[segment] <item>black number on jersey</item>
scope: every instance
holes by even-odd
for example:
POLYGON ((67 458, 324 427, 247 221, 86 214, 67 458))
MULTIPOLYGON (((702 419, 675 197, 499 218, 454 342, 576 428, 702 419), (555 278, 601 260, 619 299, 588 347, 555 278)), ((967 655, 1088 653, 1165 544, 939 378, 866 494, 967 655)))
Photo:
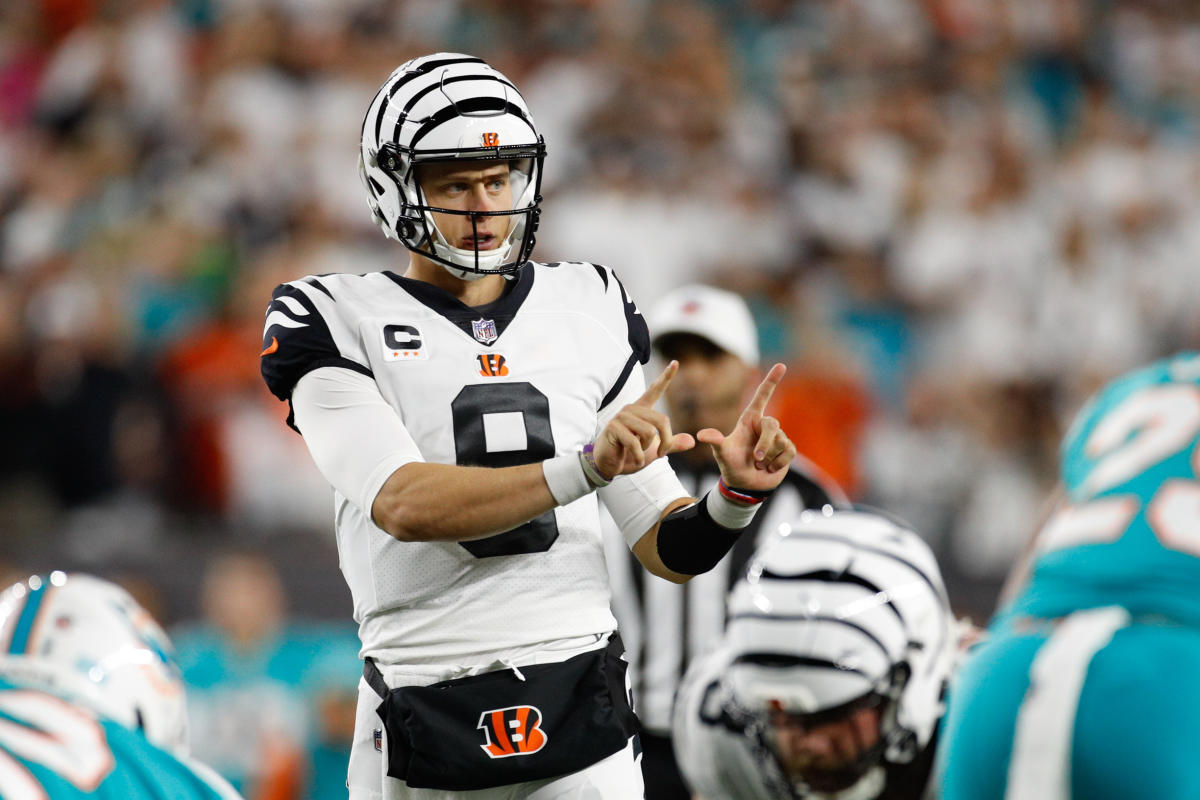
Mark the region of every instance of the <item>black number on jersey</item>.
MULTIPOLYGON (((502 384, 476 384, 464 386, 452 403, 452 410, 457 464, 466 466, 505 467, 538 462, 554 456, 555 448, 550 422, 548 398, 528 382, 502 384), (524 425, 527 445, 525 449, 488 452, 486 443, 484 414, 520 412, 524 425)), ((555 514, 552 510, 514 529, 479 540, 460 542, 461 546, 478 558, 544 552, 550 548, 559 535, 555 514)))

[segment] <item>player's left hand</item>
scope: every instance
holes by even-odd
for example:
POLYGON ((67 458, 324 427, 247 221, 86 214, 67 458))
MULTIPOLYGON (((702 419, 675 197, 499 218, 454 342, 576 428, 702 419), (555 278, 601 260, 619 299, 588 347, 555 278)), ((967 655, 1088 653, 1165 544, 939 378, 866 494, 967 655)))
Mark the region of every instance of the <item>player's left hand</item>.
POLYGON ((723 479, 728 487, 765 491, 776 488, 781 482, 797 452, 794 445, 782 430, 777 419, 764 415, 767 404, 786 371, 784 364, 778 363, 773 366, 759 386, 731 432, 725 435, 713 428, 702 429, 696 435, 696 439, 711 446, 723 479))

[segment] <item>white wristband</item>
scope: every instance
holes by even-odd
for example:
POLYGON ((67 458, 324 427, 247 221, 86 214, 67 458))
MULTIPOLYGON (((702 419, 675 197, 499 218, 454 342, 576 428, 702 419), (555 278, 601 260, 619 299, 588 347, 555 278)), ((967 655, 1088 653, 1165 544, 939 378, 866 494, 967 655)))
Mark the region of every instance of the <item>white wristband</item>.
POLYGON ((712 520, 722 527, 732 530, 742 530, 750 524, 761 503, 757 503, 753 505, 744 505, 736 503, 724 497, 718 489, 714 487, 706 495, 706 508, 712 520))
POLYGON ((595 487, 588 479, 577 452, 544 460, 542 466, 545 479, 553 497, 559 506, 564 506, 594 491, 595 487))

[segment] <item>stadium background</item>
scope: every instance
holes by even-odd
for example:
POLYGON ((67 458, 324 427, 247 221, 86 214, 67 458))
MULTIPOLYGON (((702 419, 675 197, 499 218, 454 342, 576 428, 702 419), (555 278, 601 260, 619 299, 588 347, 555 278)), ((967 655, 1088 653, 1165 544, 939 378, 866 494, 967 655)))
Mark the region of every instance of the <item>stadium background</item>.
MULTIPOLYGON (((801 449, 860 499, 907 517, 939 553, 957 610, 983 621, 1052 484, 1061 427, 1092 387, 1129 366, 1200 342, 1200 6, 1181 0, 232 0, 7 0, 0 9, 0 571, 6 578, 52 568, 87 569, 129 584, 189 649, 190 680, 202 693, 233 685, 247 703, 269 684, 279 690, 270 745, 254 744, 258 764, 318 763, 345 733, 334 691, 355 670, 350 609, 330 531, 330 492, 257 375, 263 309, 274 284, 309 273, 401 269, 408 255, 372 226, 356 173, 358 125, 375 88, 406 57, 442 49, 482 55, 521 86, 549 146, 537 259, 589 260, 614 266, 644 310, 673 285, 701 279, 742 292, 756 310, 764 356, 790 364, 775 410, 801 449), (240 598, 222 609, 205 594, 240 598)), ((253 797, 323 796, 317 776, 288 785, 282 768, 243 784, 253 797)), ((257 715, 199 722, 215 741, 257 715)))

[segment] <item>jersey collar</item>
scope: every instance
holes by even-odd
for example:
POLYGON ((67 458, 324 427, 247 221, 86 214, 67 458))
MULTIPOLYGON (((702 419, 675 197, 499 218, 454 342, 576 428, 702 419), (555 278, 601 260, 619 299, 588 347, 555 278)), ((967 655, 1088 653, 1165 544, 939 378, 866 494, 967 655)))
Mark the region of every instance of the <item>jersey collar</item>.
POLYGON ((474 307, 468 306, 447 291, 429 283, 404 277, 388 270, 383 273, 422 304, 441 315, 475 341, 490 347, 500 338, 513 319, 532 288, 535 273, 531 262, 527 262, 516 274, 516 278, 506 282, 504 293, 496 300, 481 306, 474 307), (490 342, 482 342, 474 335, 472 322, 481 319, 491 320, 495 322, 496 338, 490 342))

